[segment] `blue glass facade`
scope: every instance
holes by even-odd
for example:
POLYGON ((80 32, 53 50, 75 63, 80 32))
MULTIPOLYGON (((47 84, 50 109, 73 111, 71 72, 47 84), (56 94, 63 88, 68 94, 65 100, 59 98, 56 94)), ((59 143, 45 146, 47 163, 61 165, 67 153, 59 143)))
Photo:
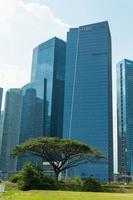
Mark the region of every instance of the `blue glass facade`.
POLYGON ((3 88, 0 88, 0 113, 1 111, 2 102, 3 92, 3 88))
POLYGON ((45 126, 44 135, 49 136, 53 136, 62 137, 63 121, 63 116, 64 94, 64 88, 65 66, 66 44, 63 40, 61 40, 55 37, 41 44, 37 47, 34 49, 33 54, 32 69, 31 78, 31 83, 37 81, 44 80, 45 78, 46 86, 45 95, 47 107, 46 121, 44 125, 45 126))
POLYGON ((3 88, 0 88, 0 154, 1 152, 1 147, 2 141, 3 129, 2 131, 3 127, 3 112, 1 112, 2 101, 3 93, 3 88))
MULTIPOLYGON (((58 38, 53 38, 36 47, 33 51, 33 55, 31 77, 31 83, 25 85, 22 89, 22 93, 23 99, 22 103, 21 122, 19 144, 31 138, 42 136, 49 136, 62 137, 63 127, 63 117, 64 95, 64 85, 65 69, 65 65, 66 43, 58 38)), ((37 158, 30 155, 23 155, 18 158, 18 164, 17 168, 20 169, 26 161, 31 161, 35 163, 38 162, 37 158)))
POLYGON ((64 122, 63 131, 64 137, 79 140, 89 144, 99 150, 106 156, 107 160, 102 160, 98 163, 94 164, 90 164, 78 167, 69 171, 70 176, 79 176, 83 177, 92 175, 101 180, 112 180, 113 168, 113 145, 112 116, 112 74, 111 51, 111 38, 108 23, 106 22, 99 23, 88 25, 70 29, 67 36, 66 64, 65 85, 64 118, 64 122))
POLYGON ((3 131, 3 127, 4 115, 4 111, 2 111, 0 117, 0 155, 1 153, 1 147, 2 143, 3 131))
POLYGON ((19 142, 19 132, 20 128, 21 110, 22 100, 21 89, 10 89, 6 94, 5 107, 4 112, 3 131, 2 144, 1 148, 0 163, 0 170, 2 170, 2 172, 6 172, 11 173, 16 171, 17 161, 17 159, 11 159, 10 155, 11 153, 11 152, 19 142))
POLYGON ((132 61, 125 59, 118 63, 117 68, 117 106, 118 126, 118 171, 122 174, 129 174, 133 173, 133 61, 132 61))
MULTIPOLYGON (((41 80, 43 81, 36 81, 32 83, 30 83, 26 85, 22 88, 22 102, 21 115, 20 132, 19 139, 19 143, 22 143, 29 139, 43 136, 44 132, 44 123, 45 115, 44 117, 45 111, 45 101, 44 97, 45 81, 41 80)), ((39 161, 34 157, 30 155, 22 155, 20 156, 19 156, 17 164, 17 169, 20 170, 24 163, 30 161, 35 163, 39 161)))

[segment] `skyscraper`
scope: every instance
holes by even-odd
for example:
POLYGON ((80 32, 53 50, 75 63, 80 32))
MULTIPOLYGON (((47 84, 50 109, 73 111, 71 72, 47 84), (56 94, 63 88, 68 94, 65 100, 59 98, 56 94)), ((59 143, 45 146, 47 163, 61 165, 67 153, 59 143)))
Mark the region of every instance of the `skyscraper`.
POLYGON ((3 88, 0 88, 0 153, 1 151, 2 135, 4 133, 2 132, 3 126, 3 113, 1 111, 2 102, 3 92, 3 88))
MULTIPOLYGON (((26 85, 22 88, 22 102, 21 115, 20 132, 19 139, 19 143, 22 143, 29 139, 43 136, 44 132, 45 108, 45 100, 44 96, 45 90, 45 81, 41 80, 43 81, 37 81, 33 83, 30 83, 26 85)), ((24 163, 30 161, 34 163, 38 162, 38 159, 37 161, 36 157, 29 155, 25 154, 18 157, 17 168, 17 170, 20 170, 24 163)))
POLYGON ((31 76, 31 83, 38 81, 45 80, 46 88, 45 94, 47 111, 48 112, 47 119, 45 118, 44 127, 45 125, 44 135, 49 136, 53 136, 62 137, 63 127, 63 116, 64 94, 64 89, 65 67, 65 63, 66 47, 66 43, 62 40, 55 37, 41 44, 37 47, 34 49, 33 54, 32 69, 31 76))
POLYGON ((0 88, 0 113, 1 111, 2 102, 3 92, 3 88, 0 88))
POLYGON ((19 140, 20 119, 21 115, 21 105, 22 101, 21 90, 19 89, 11 89, 7 91, 6 96, 4 114, 3 130, 2 145, 0 159, 0 170, 1 170, 8 173, 16 171, 16 165, 17 159, 11 159, 10 155, 13 148, 18 144, 19 140))
POLYGON ((3 127, 4 115, 4 111, 2 111, 0 117, 0 155, 1 153, 1 147, 2 143, 3 131, 3 127))
MULTIPOLYGON (((63 117, 64 95, 64 86, 65 68, 65 64, 66 44, 64 41, 59 39, 55 37, 43 43, 36 47, 33 51, 33 56, 31 76, 31 82, 22 88, 22 93, 23 99, 22 103, 21 124, 20 131, 19 144, 31 138, 42 136, 51 136, 62 137, 63 129, 63 117)), ((17 167, 19 170, 26 161, 36 162, 36 158, 30 155, 25 155, 18 158, 18 163, 17 167)))
POLYGON ((71 28, 67 36, 66 62, 65 85, 64 117, 64 126, 63 130, 64 134, 64 137, 79 140, 85 142, 101 151, 106 158, 106 160, 102 160, 96 164, 92 163, 75 168, 69 171, 69 175, 74 176, 80 175, 81 177, 88 176, 93 176, 101 180, 112 180, 113 168, 113 143, 112 116, 112 70, 111 47, 111 37, 108 22, 101 22, 99 23, 82 26, 78 28, 71 28))
POLYGON ((129 175, 133 173, 133 61, 132 61, 125 59, 118 63, 117 68, 117 106, 118 126, 118 170, 120 174, 129 174, 129 175))

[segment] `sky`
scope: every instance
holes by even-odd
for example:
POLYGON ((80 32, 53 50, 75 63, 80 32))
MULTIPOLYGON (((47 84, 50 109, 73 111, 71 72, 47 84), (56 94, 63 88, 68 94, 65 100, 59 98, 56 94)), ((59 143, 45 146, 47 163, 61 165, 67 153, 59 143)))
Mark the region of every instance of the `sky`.
MULTIPOLYGON (((101 21, 109 21, 112 38, 113 78, 113 89, 114 111, 114 139, 116 144, 116 131, 117 127, 116 106, 116 82, 115 71, 116 63, 120 61, 121 59, 126 58, 133 60, 133 0, 0 0, 0 87, 3 87, 5 91, 10 88, 21 87, 30 80, 30 75, 32 59, 32 51, 35 46, 44 41, 52 37, 56 36, 66 40, 66 33, 69 28, 101 21)), ((114 146, 114 152, 118 152, 115 144, 114 146)))
POLYGON ((133 6, 133 1, 131 0, 88 0, 0 0, 0 87, 4 87, 6 91, 10 87, 21 87, 30 80, 30 75, 32 59, 32 51, 35 46, 51 37, 56 36, 66 40, 66 33, 69 27, 73 27, 85 24, 108 20, 109 22, 112 36, 113 56, 113 68, 115 68, 117 62, 124 58, 133 59, 133 23, 132 25, 133 14, 132 10, 133 6))

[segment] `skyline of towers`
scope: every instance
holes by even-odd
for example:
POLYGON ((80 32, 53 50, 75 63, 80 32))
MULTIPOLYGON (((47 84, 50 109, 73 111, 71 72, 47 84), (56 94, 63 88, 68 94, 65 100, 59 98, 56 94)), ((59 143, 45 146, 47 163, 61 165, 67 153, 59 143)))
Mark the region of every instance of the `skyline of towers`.
POLYGON ((118 171, 119 173, 124 175, 126 174, 131 175, 133 172, 133 61, 130 60, 124 59, 117 64, 117 109, 118 129, 118 171))
MULTIPOLYGON (((82 166, 82 170, 76 169, 72 169, 69 173, 71 176, 76 175, 94 175, 99 179, 112 180, 113 168, 113 151, 112 108, 112 91, 111 40, 109 27, 107 21, 98 23, 81 26, 77 28, 71 28, 68 33, 67 38, 67 43, 60 39, 55 37, 38 45, 33 51, 32 67, 31 74, 31 81, 20 89, 22 101, 21 104, 21 114, 19 134, 19 143, 23 142, 28 139, 40 136, 53 136, 62 137, 75 139, 85 142, 95 147, 103 153, 108 158, 108 162, 103 161, 98 166, 91 165, 92 169, 89 168, 89 173, 85 170, 86 166, 82 166), (64 85, 65 87, 65 102, 64 99, 64 85), (63 118, 64 120, 64 129, 63 126, 63 118), (65 66, 66 68, 66 76, 65 73, 65 66)), ((119 172, 122 171, 122 160, 120 157, 125 155, 125 169, 130 173, 132 167, 131 160, 133 161, 131 148, 127 147, 124 143, 121 145, 121 132, 119 136, 119 152, 123 152, 123 155, 119 154, 119 172), (120 151, 121 146, 124 149, 120 151)), ((7 122, 4 121, 9 119, 7 118, 9 110, 5 109, 3 129, 3 142, 6 140, 5 135, 13 132, 10 128, 7 134, 5 131, 7 122)), ((18 160, 18 170, 22 165, 24 160, 22 158, 18 160)), ((132 66, 132 61, 126 60, 122 62, 123 67, 128 61, 132 66)), ((132 82, 131 73, 129 77, 128 83, 132 82)), ((124 89, 129 92, 129 87, 133 85, 129 85, 124 89)), ((10 93, 17 91, 11 89, 6 93, 10 93)), ((127 111, 121 107, 123 110, 123 117, 127 111)), ((124 117, 118 124, 123 123, 124 117)), ((131 110, 128 110, 129 115, 132 114, 131 110)), ((123 138, 127 142, 127 138, 123 138)), ((129 97, 131 93, 128 93, 129 97)))
POLYGON ((113 178, 113 146, 112 103, 112 74, 111 43, 111 39, 109 27, 107 22, 98 23, 82 26, 78 28, 71 28, 67 36, 66 66, 65 89, 64 116, 64 130, 63 128, 64 137, 67 138, 79 140, 88 144, 101 151, 108 160, 102 160, 99 163, 86 165, 70 170, 69 169, 71 176, 93 176, 101 180, 107 181, 107 180, 111 181, 113 178))

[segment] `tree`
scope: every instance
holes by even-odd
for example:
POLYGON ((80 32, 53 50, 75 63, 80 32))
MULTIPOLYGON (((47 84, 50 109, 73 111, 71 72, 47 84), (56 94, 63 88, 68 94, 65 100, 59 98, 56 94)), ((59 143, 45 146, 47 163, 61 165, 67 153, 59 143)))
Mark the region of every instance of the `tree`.
POLYGON ((59 176, 60 172, 64 171, 70 168, 75 167, 81 164, 83 164, 97 160, 103 158, 102 154, 97 150, 81 142, 73 140, 63 139, 51 137, 42 137, 40 138, 32 139, 25 142, 21 144, 16 146, 11 155, 14 157, 18 156, 21 154, 27 153, 31 153, 41 158, 42 158, 43 161, 47 161, 52 166, 55 173, 56 179, 57 181, 59 176))

